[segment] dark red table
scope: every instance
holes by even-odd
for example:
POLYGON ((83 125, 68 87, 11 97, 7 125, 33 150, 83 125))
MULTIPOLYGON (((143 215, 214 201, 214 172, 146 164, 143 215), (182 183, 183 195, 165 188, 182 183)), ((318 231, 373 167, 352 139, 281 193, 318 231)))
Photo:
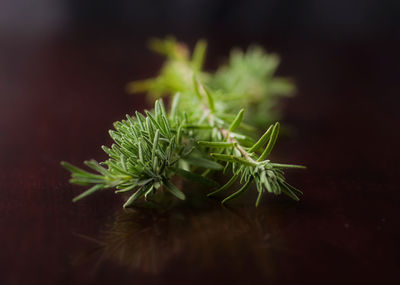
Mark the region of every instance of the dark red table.
MULTIPOLYGON (((10 38, 2 39, 0 49, 0 284, 7 284, 170 284, 213 284, 225 281, 232 284, 303 284, 307 283, 374 284, 388 282, 399 275, 399 219, 400 191, 398 186, 399 150, 399 43, 387 40, 341 45, 313 40, 266 39, 258 41, 282 55, 283 61, 279 73, 296 79, 299 91, 296 98, 285 101, 285 124, 291 128, 290 136, 281 138, 274 154, 276 161, 308 165, 307 172, 290 172, 288 179, 306 193, 299 204, 282 197, 269 197, 257 211, 250 206, 237 205, 230 209, 219 208, 215 202, 206 202, 207 207, 178 208, 168 213, 137 212, 125 213, 120 210, 121 199, 110 192, 101 193, 73 205, 70 200, 82 189, 68 184, 68 173, 60 167, 59 162, 65 160, 78 164, 85 159, 105 159, 100 146, 111 142, 107 134, 112 122, 137 109, 147 107, 143 96, 130 96, 125 93, 124 86, 128 81, 154 75, 162 60, 146 51, 142 39, 131 40, 115 37, 99 39, 64 37, 39 42, 10 38)), ((216 66, 232 45, 247 43, 211 38, 209 67, 216 66)))

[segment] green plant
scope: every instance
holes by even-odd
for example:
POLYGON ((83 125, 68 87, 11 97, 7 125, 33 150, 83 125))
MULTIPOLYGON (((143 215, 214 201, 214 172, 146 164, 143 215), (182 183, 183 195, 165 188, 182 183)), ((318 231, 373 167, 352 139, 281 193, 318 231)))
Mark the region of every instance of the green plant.
POLYGON ((61 164, 72 173, 71 183, 92 187, 72 200, 76 201, 101 189, 116 189, 116 193, 132 192, 124 207, 128 207, 143 196, 145 200, 151 200, 154 195, 164 189, 179 199, 184 200, 186 195, 172 183, 172 179, 176 176, 214 188, 209 197, 228 189, 238 180, 242 185, 238 190, 221 201, 225 203, 243 193, 254 183, 258 192, 256 207, 265 193, 285 194, 296 200, 301 191, 288 184, 285 179, 283 169, 290 168, 305 168, 298 165, 272 163, 268 158, 276 142, 279 131, 279 123, 271 124, 265 133, 256 141, 246 133, 255 129, 244 122, 244 108, 254 110, 255 102, 261 103, 269 100, 268 96, 261 96, 264 91, 250 96, 242 96, 232 99, 236 88, 240 89, 237 94, 251 94, 243 86, 248 82, 258 82, 262 85, 262 78, 255 75, 258 68, 257 58, 261 57, 265 62, 269 57, 258 49, 240 57, 243 65, 254 66, 254 70, 247 75, 248 67, 241 71, 239 63, 232 64, 232 68, 225 67, 213 75, 202 72, 206 46, 204 41, 198 42, 191 58, 186 48, 170 39, 164 41, 154 40, 151 45, 155 50, 166 55, 168 59, 158 77, 129 84, 129 91, 148 91, 153 98, 173 94, 168 112, 161 98, 156 100, 154 109, 143 114, 136 112, 134 116, 126 115, 126 119, 114 123, 115 130, 109 130, 114 143, 110 148, 103 145, 103 149, 109 156, 109 160, 99 163, 94 160, 85 161, 86 165, 97 173, 92 173, 65 162, 61 164), (237 86, 243 87, 229 87, 227 80, 229 74, 242 72, 247 76, 237 86), (217 188, 218 184, 210 178, 213 172, 229 174, 231 178, 221 187, 217 188))

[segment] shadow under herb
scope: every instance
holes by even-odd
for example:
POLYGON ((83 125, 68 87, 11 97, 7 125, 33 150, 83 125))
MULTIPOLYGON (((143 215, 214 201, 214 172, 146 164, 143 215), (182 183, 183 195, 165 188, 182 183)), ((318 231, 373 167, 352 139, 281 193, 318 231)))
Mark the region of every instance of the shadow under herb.
POLYGON ((258 208, 238 206, 234 208, 221 207, 220 203, 189 190, 189 195, 198 195, 187 201, 196 201, 195 204, 180 201, 175 204, 164 207, 148 208, 135 208, 117 211, 113 221, 104 228, 96 239, 95 246, 90 245, 80 257, 80 261, 86 262, 94 258, 98 265, 107 262, 115 263, 130 270, 151 276, 160 276, 178 271, 182 278, 192 276, 223 276, 227 275, 235 279, 251 273, 258 278, 271 278, 274 274, 274 260, 279 253, 285 250, 285 239, 279 234, 280 215, 290 204, 279 202, 266 205, 262 205, 258 208))

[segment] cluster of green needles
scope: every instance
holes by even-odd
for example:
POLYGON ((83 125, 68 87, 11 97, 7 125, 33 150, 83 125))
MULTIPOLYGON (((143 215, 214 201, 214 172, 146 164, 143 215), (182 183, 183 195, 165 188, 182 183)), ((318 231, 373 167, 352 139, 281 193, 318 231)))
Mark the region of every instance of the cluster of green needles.
POLYGON ((101 146, 110 158, 100 163, 94 160, 84 162, 93 172, 87 171, 65 162, 61 164, 72 173, 71 183, 89 187, 86 191, 76 197, 74 202, 103 189, 112 189, 118 194, 127 193, 129 197, 122 207, 132 206, 139 198, 150 202, 159 192, 166 191, 182 201, 186 199, 185 193, 174 184, 178 177, 203 185, 210 197, 237 187, 233 193, 222 199, 222 204, 230 201, 249 189, 253 183, 258 194, 255 203, 257 207, 265 193, 279 194, 283 193, 296 200, 301 192, 286 182, 283 170, 293 168, 305 168, 298 165, 275 163, 269 160, 269 156, 277 140, 280 127, 279 123, 271 123, 277 115, 277 103, 280 97, 292 94, 293 86, 288 79, 273 76, 280 59, 275 54, 268 54, 258 47, 251 47, 245 52, 236 50, 232 52, 228 64, 221 67, 214 73, 207 73, 202 70, 205 55, 206 45, 205 41, 198 41, 191 55, 185 46, 177 42, 172 37, 165 40, 153 40, 150 45, 152 49, 166 56, 167 60, 156 78, 134 82, 127 85, 130 92, 147 92, 150 98, 155 98, 154 109, 150 111, 138 112, 114 123, 114 130, 108 131, 114 142, 111 147, 101 146), (214 179, 218 175, 225 175, 227 182, 220 187, 214 179), (263 121, 265 131, 259 138, 252 137, 263 121), (168 108, 160 97, 170 96, 168 108))

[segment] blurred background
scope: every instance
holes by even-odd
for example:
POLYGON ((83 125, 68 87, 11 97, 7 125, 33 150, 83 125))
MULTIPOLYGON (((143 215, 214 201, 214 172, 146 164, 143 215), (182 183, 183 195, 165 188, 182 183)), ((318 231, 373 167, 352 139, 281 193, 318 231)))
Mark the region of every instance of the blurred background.
MULTIPOLYGON (((0 168, 0 243, 3 248, 0 253, 0 284, 25 284, 34 280, 42 284, 102 283, 136 281, 140 284, 199 283, 220 281, 257 283, 261 280, 282 284, 300 282, 362 282, 366 284, 394 278, 399 268, 399 212, 400 195, 397 184, 400 139, 398 133, 400 93, 400 3, 396 1, 286 0, 245 1, 205 0, 147 1, 1 0, 0 5, 0 168), (171 34, 192 47, 198 38, 205 38, 209 44, 206 69, 212 70, 225 61, 232 47, 244 47, 257 42, 267 50, 280 54, 283 60, 277 74, 295 79, 298 89, 297 96, 284 101, 283 122, 293 129, 292 137, 281 141, 275 155, 282 162, 306 164, 309 169, 303 173, 289 174, 294 184, 306 192, 302 202, 295 205, 290 201, 273 198, 262 212, 261 227, 252 225, 235 237, 233 252, 239 247, 247 248, 253 235, 257 243, 268 244, 269 261, 256 270, 250 261, 257 250, 238 254, 236 260, 244 256, 247 263, 235 271, 229 271, 230 259, 218 258, 214 270, 189 271, 180 257, 163 267, 163 273, 149 274, 127 268, 114 260, 104 264, 94 259, 90 265, 76 265, 76 254, 81 249, 94 247, 77 236, 83 235, 95 237, 112 222, 122 202, 111 193, 104 193, 75 205, 69 201, 81 188, 68 185, 68 175, 58 164, 63 159, 79 165, 84 159, 95 158, 102 161, 105 157, 99 146, 110 143, 107 133, 113 121, 121 119, 125 114, 148 107, 143 95, 127 95, 125 87, 129 81, 155 76, 164 59, 147 50, 146 44, 149 37, 163 37, 171 34), (222 263, 225 271, 218 270, 222 263)), ((233 226, 217 213, 205 222, 210 227, 233 226)), ((223 230, 213 236, 224 236, 223 230)), ((196 225, 196 217, 190 226, 196 225)))
POLYGON ((95 36, 100 36, 106 32, 115 33, 129 32, 133 35, 155 35, 167 33, 173 33, 179 36, 196 36, 214 33, 216 29, 222 29, 226 33, 250 37, 272 34, 283 37, 312 37, 340 42, 368 40, 373 38, 398 37, 399 29, 399 4, 395 1, 312 1, 266 1, 213 1, 209 0, 201 1, 121 1, 77 1, 69 0, 61 1, 39 0, 34 2, 26 0, 15 1, 5 0, 1 4, 1 29, 2 35, 15 36, 28 36, 36 38, 48 37, 67 32, 78 33, 90 32, 95 36))

